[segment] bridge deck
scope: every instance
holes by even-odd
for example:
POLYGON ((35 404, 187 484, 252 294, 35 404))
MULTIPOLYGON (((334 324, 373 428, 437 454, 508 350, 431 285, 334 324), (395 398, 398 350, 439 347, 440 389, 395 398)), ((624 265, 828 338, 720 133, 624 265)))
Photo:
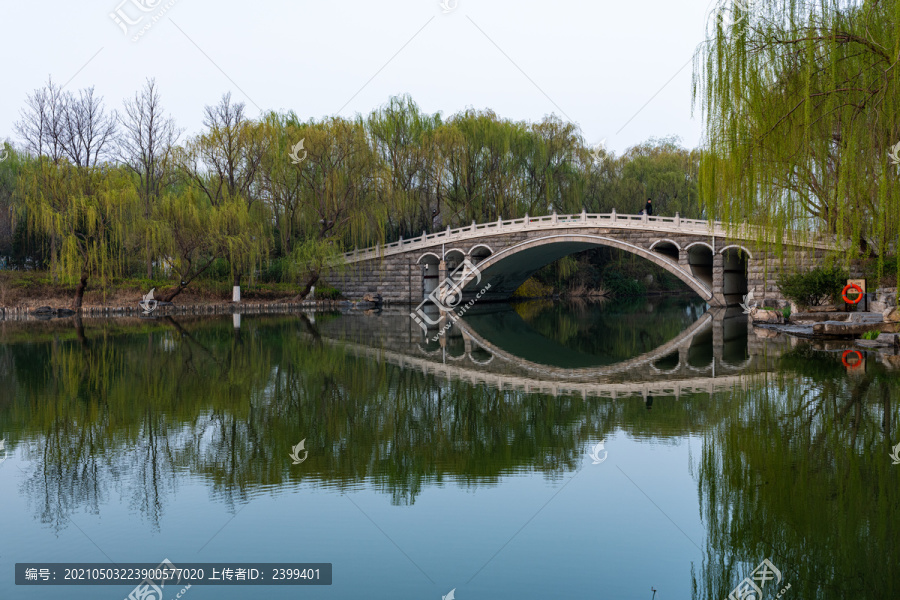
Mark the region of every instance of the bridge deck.
MULTIPOLYGON (((539 229, 553 230, 586 227, 597 227, 631 229, 699 235, 720 238, 773 241, 761 228, 745 224, 730 227, 722 222, 671 217, 607 213, 582 213, 576 214, 539 216, 477 224, 442 231, 388 244, 343 254, 345 261, 352 263, 430 247, 442 243, 454 243, 486 236, 539 229)), ((797 231, 788 243, 799 246, 829 250, 838 249, 835 237, 812 236, 810 232, 797 231)))

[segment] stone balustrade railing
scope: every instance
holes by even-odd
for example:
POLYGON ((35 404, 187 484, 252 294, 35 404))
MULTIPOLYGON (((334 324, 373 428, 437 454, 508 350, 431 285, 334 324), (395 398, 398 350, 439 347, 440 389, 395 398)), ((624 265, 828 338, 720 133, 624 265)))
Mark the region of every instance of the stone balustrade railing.
MULTIPOLYGON (((760 228, 745 224, 730 229, 723 222, 681 218, 676 212, 675 217, 623 214, 613 213, 582 213, 562 215, 554 213, 550 215, 506 220, 478 224, 473 221, 471 225, 454 229, 449 227, 444 231, 420 236, 362 250, 354 250, 343 255, 345 262, 356 262, 429 247, 438 244, 447 244, 479 238, 484 236, 540 229, 550 230, 589 226, 650 230, 671 233, 694 234, 703 236, 753 240, 769 238, 760 228)), ((795 245, 813 248, 834 249, 836 245, 835 238, 827 239, 822 236, 795 242, 795 245)))

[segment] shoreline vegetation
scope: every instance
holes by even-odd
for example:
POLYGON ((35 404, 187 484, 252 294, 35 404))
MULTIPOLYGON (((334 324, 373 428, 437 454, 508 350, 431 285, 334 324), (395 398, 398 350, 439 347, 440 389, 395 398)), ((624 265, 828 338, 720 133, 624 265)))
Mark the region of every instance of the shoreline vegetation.
MULTIPOLYGON (((114 282, 104 288, 90 287, 85 290, 83 303, 78 311, 70 311, 69 303, 74 286, 51 282, 48 274, 43 272, 0 271, 0 319, 16 316, 33 316, 40 307, 50 307, 53 317, 79 315, 83 317, 138 316, 142 313, 138 303, 153 286, 165 286, 164 282, 137 279, 114 282)), ((357 298, 345 298, 338 290, 328 287, 316 288, 313 296, 298 300, 296 288, 287 284, 255 284, 242 287, 242 301, 237 303, 231 301, 231 286, 223 283, 202 280, 179 295, 177 304, 161 305, 155 312, 161 315, 213 315, 260 311, 278 312, 304 309, 327 310, 370 305, 357 298)), ((553 300, 587 302, 608 301, 613 299, 692 295, 689 290, 675 289, 639 288, 638 293, 613 292, 603 288, 591 288, 582 284, 568 288, 551 287, 531 279, 508 301, 553 300)))
MULTIPOLYGON (((40 272, 68 296, 65 306, 71 309, 109 301, 127 281, 138 282, 141 295, 155 287, 156 299, 167 302, 201 288, 188 302, 203 301, 207 289, 240 288, 243 297, 272 299, 291 293, 298 302, 329 278, 341 253, 474 222, 578 211, 636 213, 650 197, 659 213, 705 218, 697 188, 699 151, 683 148, 676 137, 649 140, 631 147, 620 155, 588 144, 578 126, 550 115, 538 122, 515 121, 488 110, 468 109, 455 114, 426 113, 408 96, 396 96, 367 115, 304 120, 292 111, 268 111, 254 119, 226 92, 217 103, 202 107, 204 119, 201 131, 187 135, 165 111, 159 86, 151 79, 119 108, 110 106, 91 88, 64 91, 53 79, 26 96, 16 127, 17 144, 3 144, 4 161, 0 161, 0 271, 40 272)), ((571 257, 550 265, 547 277, 562 283, 573 275, 578 261, 571 257)), ((42 292, 34 288, 28 301, 37 299, 42 292)))

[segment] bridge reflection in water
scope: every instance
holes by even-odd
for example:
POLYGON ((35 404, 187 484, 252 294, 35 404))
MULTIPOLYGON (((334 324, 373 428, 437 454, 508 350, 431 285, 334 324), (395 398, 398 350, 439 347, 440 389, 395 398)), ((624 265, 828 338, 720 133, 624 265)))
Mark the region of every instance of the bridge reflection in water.
POLYGON ((712 393, 748 387, 757 373, 773 371, 778 357, 791 346, 788 337, 758 338, 740 308, 713 308, 703 313, 676 336, 648 351, 616 361, 575 351, 535 331, 511 308, 488 307, 454 320, 445 317, 437 328, 424 332, 400 309, 374 314, 351 314, 319 326, 322 337, 330 342, 343 345, 351 354, 386 362, 445 380, 458 380, 474 384, 485 384, 495 389, 588 397, 619 398, 638 396, 650 401, 655 396, 679 397, 683 394, 712 393), (513 335, 497 336, 498 331, 513 335))

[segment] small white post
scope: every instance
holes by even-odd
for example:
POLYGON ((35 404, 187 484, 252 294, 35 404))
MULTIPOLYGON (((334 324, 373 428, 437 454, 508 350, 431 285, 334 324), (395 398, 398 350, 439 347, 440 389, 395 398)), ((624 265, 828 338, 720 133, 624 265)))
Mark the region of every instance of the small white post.
POLYGON ((233 286, 233 296, 232 301, 236 303, 241 301, 241 296, 240 287, 240 285, 233 286))
POLYGON ((527 226, 529 223, 529 215, 526 213, 524 217, 524 224, 527 226))
POLYGON ((584 222, 586 222, 587 218, 586 213, 586 209, 583 207, 581 214, 581 220, 584 222))
POLYGON ((617 218, 616 210, 613 206, 611 213, 611 218, 614 222, 617 218))
POLYGON ((476 222, 473 218, 471 225, 472 231, 475 231, 476 229, 476 222))
POLYGON ((558 224, 558 217, 556 211, 554 210, 552 214, 552 223, 556 224, 557 222, 558 224))
POLYGON ((675 223, 676 227, 680 227, 680 213, 678 212, 676 212, 675 219, 675 223))
POLYGON ((314 301, 315 299, 315 286, 311 286, 309 295, 308 296, 310 300, 314 301))
POLYGON ((451 232, 451 228, 450 225, 448 225, 446 231, 447 235, 449 236, 451 232))

